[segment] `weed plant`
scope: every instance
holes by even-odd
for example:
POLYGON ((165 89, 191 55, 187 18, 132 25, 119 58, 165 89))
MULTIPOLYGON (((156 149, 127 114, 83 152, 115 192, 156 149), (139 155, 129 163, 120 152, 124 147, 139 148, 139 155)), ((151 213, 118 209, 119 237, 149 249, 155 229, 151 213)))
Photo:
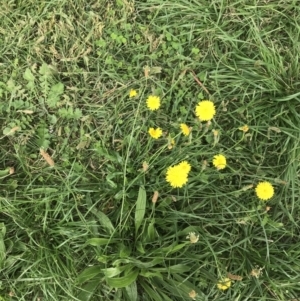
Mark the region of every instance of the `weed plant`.
POLYGON ((300 299, 299 184, 299 128, 300 74, 299 70, 300 8, 296 0, 254 0, 115 0, 76 1, 64 0, 2 0, 0 14, 0 151, 0 301, 81 301, 118 300, 122 301, 221 300, 295 301, 300 299), (213 104, 215 113, 204 111, 202 119, 196 115, 196 106, 205 99, 213 104), (265 181, 270 186, 257 186, 265 181))

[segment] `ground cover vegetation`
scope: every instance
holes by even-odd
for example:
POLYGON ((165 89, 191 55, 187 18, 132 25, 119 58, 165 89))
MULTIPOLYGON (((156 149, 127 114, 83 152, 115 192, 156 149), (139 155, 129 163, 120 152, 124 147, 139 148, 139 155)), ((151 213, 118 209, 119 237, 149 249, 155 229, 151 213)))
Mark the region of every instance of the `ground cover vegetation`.
POLYGON ((2 0, 0 14, 0 120, 1 124, 0 161, 1 190, 0 197, 0 301, 76 300, 80 301, 107 300, 149 301, 192 300, 282 300, 297 301, 300 297, 299 186, 299 124, 300 79, 299 63, 300 7, 295 0, 171 0, 117 1, 99 0, 2 0))

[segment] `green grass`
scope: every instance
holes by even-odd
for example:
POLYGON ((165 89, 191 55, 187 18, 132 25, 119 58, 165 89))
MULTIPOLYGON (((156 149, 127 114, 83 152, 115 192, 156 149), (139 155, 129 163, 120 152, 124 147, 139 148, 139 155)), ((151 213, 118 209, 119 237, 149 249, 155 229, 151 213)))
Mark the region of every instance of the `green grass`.
POLYGON ((197 295, 195 300, 220 300, 295 301, 300 298, 299 185, 300 70, 299 65, 300 8, 297 1, 155 0, 142 1, 122 0, 69 1, 3 0, 0 13, 0 135, 0 300, 19 300, 92 301, 96 300, 145 301, 193 300, 189 296, 193 289, 197 295), (186 159, 192 166, 187 185, 175 190, 164 180, 167 168, 186 159), (203 99, 213 100, 218 111, 211 124, 197 120, 194 107, 203 99), (275 188, 275 196, 265 204, 256 197, 254 188, 261 181, 269 181, 275 188), (242 281, 233 281, 229 290, 220 291, 216 284, 229 273, 243 277, 242 281), (146 108, 146 98, 151 94, 160 96, 162 104, 158 111, 152 112, 146 108), (212 163, 212 157, 220 152, 226 156, 228 164, 223 171, 216 170, 212 163), (162 127, 165 136, 157 140, 150 139, 148 132, 149 127, 162 127), (179 123, 187 123, 193 130, 188 138, 180 134, 179 123), (56 163, 51 167, 40 154, 42 147, 56 163), (199 241, 192 245, 187 237, 191 231, 199 235, 199 241), (129 98, 129 89, 138 89, 138 97, 129 98), (155 205, 151 200, 155 190, 160 193, 155 205), (169 150, 167 141, 175 138, 175 146, 169 150), (260 277, 253 277, 254 270, 262 268, 260 277), (249 131, 245 134, 238 128, 249 125, 249 131), (219 139, 214 139, 213 130, 219 130, 219 139), (148 171, 143 172, 143 161, 149 165, 148 171))

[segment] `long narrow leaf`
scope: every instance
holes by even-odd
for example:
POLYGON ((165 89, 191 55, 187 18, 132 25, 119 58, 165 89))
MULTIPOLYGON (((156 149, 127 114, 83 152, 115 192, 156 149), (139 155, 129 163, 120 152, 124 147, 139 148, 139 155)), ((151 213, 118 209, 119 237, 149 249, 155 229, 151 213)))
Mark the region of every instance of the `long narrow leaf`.
MULTIPOLYGON (((96 277, 96 278, 100 278, 99 276, 101 272, 101 270, 100 266, 93 266, 85 269, 82 273, 78 275, 77 280, 78 283, 80 284, 92 279, 96 277)), ((98 280, 99 282, 99 279, 98 280)))
POLYGON ((99 280, 97 279, 93 279, 93 280, 89 282, 82 287, 82 291, 79 293, 78 298, 79 300, 84 301, 89 301, 93 295, 96 289, 99 285, 99 280))
POLYGON ((146 192, 143 186, 142 185, 139 189, 138 198, 136 203, 135 220, 135 226, 136 234, 144 218, 146 207, 146 192))
POLYGON ((133 301, 137 301, 138 300, 137 287, 136 281, 135 281, 130 284, 130 285, 125 287, 126 292, 129 298, 129 300, 133 301))
POLYGON ((123 288, 128 286, 135 281, 139 273, 138 270, 133 270, 126 275, 122 277, 116 278, 106 278, 108 285, 114 288, 123 288))

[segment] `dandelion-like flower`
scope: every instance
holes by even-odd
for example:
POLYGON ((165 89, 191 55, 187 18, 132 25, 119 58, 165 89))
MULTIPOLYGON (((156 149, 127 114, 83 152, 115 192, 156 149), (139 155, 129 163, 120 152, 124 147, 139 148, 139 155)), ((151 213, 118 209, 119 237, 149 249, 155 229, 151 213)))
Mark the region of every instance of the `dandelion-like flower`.
POLYGON ((202 100, 204 101, 200 101, 196 107, 196 115, 200 120, 201 121, 210 121, 214 116, 216 112, 215 107, 213 102, 208 100, 202 100))
POLYGON ((191 168, 190 164, 186 161, 184 161, 180 163, 167 169, 166 180, 172 187, 176 188, 180 188, 186 184, 188 180, 188 174, 191 168))
POLYGON ((160 97, 151 95, 147 98, 146 104, 147 102, 147 107, 151 110, 153 111, 158 109, 160 106, 160 97))
POLYGON ((195 232, 190 232, 187 236, 187 237, 185 238, 190 239, 190 243, 195 244, 193 243, 197 243, 199 239, 199 235, 196 235, 195 232))
POLYGON ((193 290, 189 292, 189 296, 192 300, 196 300, 197 295, 198 295, 195 290, 193 290))
POLYGON ((186 161, 183 161, 177 165, 180 166, 184 172, 189 173, 191 169, 191 165, 186 161))
POLYGON ((188 179, 187 173, 184 172, 181 167, 178 166, 168 167, 166 178, 167 182, 169 182, 172 187, 176 188, 180 188, 182 187, 187 183, 188 179))
POLYGON ((188 136, 190 134, 191 130, 186 124, 182 123, 180 124, 181 132, 184 134, 182 135, 188 136))
POLYGON ((218 154, 220 155, 215 155, 213 159, 213 165, 219 170, 224 169, 226 166, 226 159, 224 155, 218 154))
POLYGON ((239 127, 239 130, 243 131, 244 133, 248 132, 249 128, 248 125, 243 125, 245 126, 239 127))
POLYGON ((269 200, 274 194, 274 189, 271 183, 270 183, 266 181, 264 182, 260 182, 257 186, 255 190, 258 198, 264 201, 269 200))
POLYGON ((155 128, 157 129, 151 128, 148 130, 148 132, 152 138, 157 139, 161 137, 162 136, 162 132, 161 128, 155 128))
POLYGON ((218 289, 223 290, 227 290, 231 285, 231 280, 229 278, 225 278, 221 280, 217 283, 217 285, 218 289))
POLYGON ((137 91, 133 89, 132 88, 129 92, 129 97, 131 98, 137 96, 137 91))

